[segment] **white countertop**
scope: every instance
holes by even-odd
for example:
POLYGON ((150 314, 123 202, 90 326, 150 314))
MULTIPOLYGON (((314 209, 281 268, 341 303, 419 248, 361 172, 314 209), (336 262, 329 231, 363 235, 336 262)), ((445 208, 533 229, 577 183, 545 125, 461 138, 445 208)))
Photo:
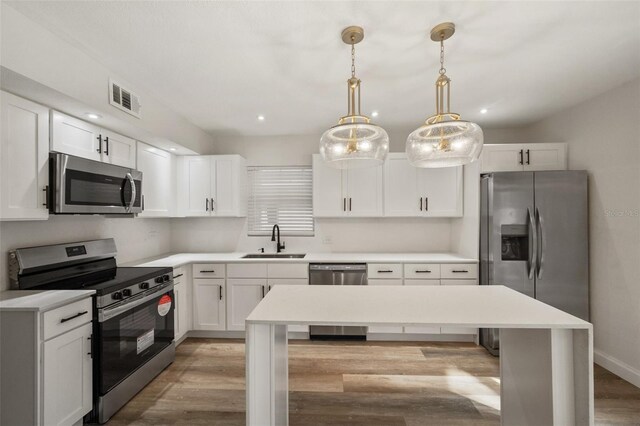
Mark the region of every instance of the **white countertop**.
POLYGON ((296 286, 280 285, 272 288, 247 318, 248 323, 319 325, 344 325, 365 326, 369 325, 477 327, 490 328, 560 328, 583 329, 592 327, 590 323, 503 286, 296 286))
POLYGON ((95 290, 47 290, 43 291, 31 290, 9 290, 0 293, 0 311, 46 311, 60 307, 91 296, 95 294, 95 290))
POLYGON ((240 252, 231 253, 179 253, 162 255, 147 259, 143 259, 133 262, 128 262, 120 266, 170 267, 176 267, 191 263, 321 263, 477 263, 477 259, 468 258, 450 253, 307 253, 305 257, 300 259, 292 258, 262 258, 242 259, 248 253, 240 252))

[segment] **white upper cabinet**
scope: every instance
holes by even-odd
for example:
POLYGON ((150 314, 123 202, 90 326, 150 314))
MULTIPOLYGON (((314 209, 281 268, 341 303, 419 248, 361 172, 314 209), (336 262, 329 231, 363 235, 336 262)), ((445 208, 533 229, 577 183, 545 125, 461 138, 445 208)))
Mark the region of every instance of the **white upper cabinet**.
POLYGON ((494 144, 484 145, 481 156, 482 168, 483 173, 491 172, 510 171, 530 171, 553 170, 565 170, 567 167, 567 145, 564 143, 535 143, 531 144, 494 144))
POLYGON ((51 150, 88 159, 130 168, 135 168, 136 162, 136 149, 135 140, 101 128, 95 125, 52 110, 51 117, 51 139, 50 144, 51 150))
POLYGON ((179 178, 178 187, 180 203, 180 212, 186 216, 233 216, 237 217, 246 216, 247 200, 246 187, 247 183, 245 158, 237 155, 224 155, 220 156, 187 156, 179 158, 179 178))
POLYGON ((132 168, 136 168, 136 140, 102 129, 101 129, 101 133, 103 142, 102 162, 108 163, 124 167, 132 168))
POLYGON ((143 212, 138 215, 142 217, 170 217, 173 213, 175 184, 174 183, 174 158, 170 153, 143 143, 137 142, 137 169, 143 173, 142 195, 143 199, 143 212))
POLYGON ((319 154, 314 154, 313 159, 313 200, 314 216, 319 217, 378 217, 383 215, 383 180, 382 166, 358 169, 342 170, 329 168, 319 154))
POLYGON ((0 164, 0 220, 40 220, 48 218, 48 210, 46 206, 46 200, 48 180, 48 172, 47 163, 49 148, 49 110, 43 106, 5 92, 0 92, 1 105, 0 164))
POLYGON ((384 166, 384 216, 419 217, 454 217, 461 216, 463 211, 463 166, 440 168, 417 168, 410 165, 404 153, 394 153, 389 154, 384 166))

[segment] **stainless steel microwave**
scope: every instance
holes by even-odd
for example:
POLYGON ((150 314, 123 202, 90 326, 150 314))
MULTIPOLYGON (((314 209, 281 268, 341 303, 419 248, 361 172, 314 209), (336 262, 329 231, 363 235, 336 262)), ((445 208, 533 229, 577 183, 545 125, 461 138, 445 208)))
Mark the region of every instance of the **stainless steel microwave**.
POLYGON ((59 153, 50 153, 49 160, 49 209, 51 213, 58 214, 134 214, 142 212, 142 172, 137 170, 94 161, 59 153))

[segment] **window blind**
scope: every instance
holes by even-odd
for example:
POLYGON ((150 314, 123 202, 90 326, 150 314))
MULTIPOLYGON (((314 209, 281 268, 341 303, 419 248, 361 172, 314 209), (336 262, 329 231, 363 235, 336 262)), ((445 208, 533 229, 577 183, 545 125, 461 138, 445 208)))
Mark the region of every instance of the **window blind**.
POLYGON ((248 226, 248 235, 253 236, 271 235, 273 224, 279 224, 281 235, 296 236, 314 236, 314 225, 312 203, 312 167, 293 167, 248 167, 249 185, 248 226))

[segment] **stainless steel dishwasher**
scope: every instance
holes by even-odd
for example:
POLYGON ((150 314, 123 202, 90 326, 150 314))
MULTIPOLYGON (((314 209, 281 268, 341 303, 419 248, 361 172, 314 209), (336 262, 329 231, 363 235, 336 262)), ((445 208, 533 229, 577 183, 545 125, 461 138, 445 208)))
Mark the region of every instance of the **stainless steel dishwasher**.
MULTIPOLYGON (((367 285, 367 271, 366 264, 310 264, 309 272, 310 285, 367 285)), ((310 338, 315 339, 358 339, 362 340, 366 339, 367 326, 310 326, 310 338)))

